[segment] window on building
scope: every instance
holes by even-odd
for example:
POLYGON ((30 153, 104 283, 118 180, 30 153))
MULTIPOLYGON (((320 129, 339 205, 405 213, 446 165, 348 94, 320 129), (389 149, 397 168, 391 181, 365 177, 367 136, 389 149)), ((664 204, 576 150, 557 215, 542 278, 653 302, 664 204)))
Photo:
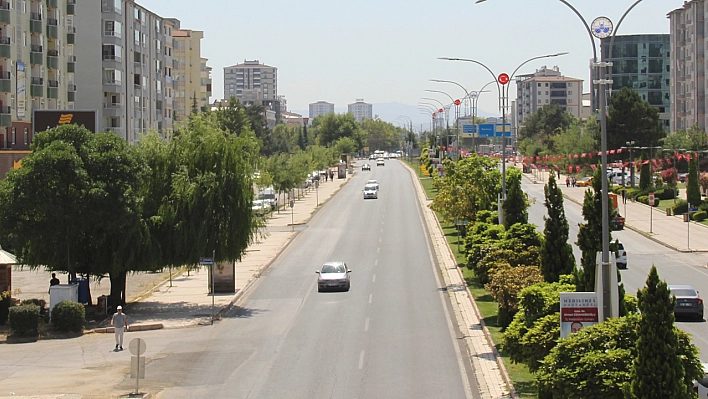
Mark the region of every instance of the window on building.
POLYGON ((545 87, 549 87, 549 83, 545 83, 545 87))
POLYGON ((135 8, 134 11, 134 17, 136 21, 136 22, 140 22, 141 16, 141 11, 137 8, 135 8))
POLYGON ((542 91, 538 91, 537 94, 537 95, 541 95, 542 93, 542 91))
POLYGON ((140 44, 140 31, 136 30, 134 30, 134 42, 136 46, 139 46, 140 44))
POLYGON ((120 60, 122 52, 122 47, 118 45, 109 44, 105 44, 102 46, 103 56, 103 60, 120 60))

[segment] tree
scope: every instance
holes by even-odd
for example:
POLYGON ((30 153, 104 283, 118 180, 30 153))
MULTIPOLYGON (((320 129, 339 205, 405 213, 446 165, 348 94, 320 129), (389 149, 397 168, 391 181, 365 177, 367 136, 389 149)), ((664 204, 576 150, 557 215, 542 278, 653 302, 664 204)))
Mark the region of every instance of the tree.
POLYGON ((504 218, 504 225, 508 228, 514 224, 519 223, 524 224, 528 224, 528 203, 526 195, 521 186, 522 175, 520 170, 515 168, 511 168, 506 171, 507 175, 506 179, 507 183, 507 199, 503 202, 504 218))
POLYGON ((366 138, 366 133, 361 129, 359 124, 352 114, 339 114, 329 113, 329 114, 318 116, 313 121, 313 128, 316 132, 316 136, 317 144, 324 146, 329 146, 342 137, 347 137, 353 139, 357 145, 357 150, 363 148, 366 138))
POLYGON ((639 307, 641 314, 641 319, 639 323, 638 338, 636 343, 637 353, 631 368, 631 394, 633 398, 650 399, 655 398, 659 399, 686 398, 692 397, 692 380, 702 378, 702 373, 687 376, 681 356, 683 355, 679 349, 679 337, 674 326, 674 309, 677 301, 671 295, 665 282, 660 280, 655 266, 652 266, 646 282, 646 287, 638 291, 639 307))
POLYGON ((334 147, 337 154, 356 154, 357 150, 358 150, 358 146, 355 140, 349 137, 341 137, 333 143, 333 147, 334 147))
POLYGON ((73 277, 77 274, 100 276, 110 273, 112 294, 124 298, 124 287, 113 285, 114 278, 142 266, 132 264, 143 244, 144 232, 139 221, 140 208, 139 185, 143 170, 134 150, 126 141, 114 134, 96 134, 78 125, 63 125, 35 135, 31 152, 23 161, 23 167, 10 173, 0 184, 0 223, 2 234, 12 242, 24 264, 32 268, 45 267, 50 270, 65 271, 73 277))
POLYGON ((571 154, 596 152, 600 150, 600 125, 597 121, 595 116, 590 116, 587 121, 583 121, 577 120, 571 125, 557 135, 553 137, 553 149, 556 154, 571 154))
MULTIPOLYGON (((631 314, 624 317, 612 318, 596 325, 584 328, 580 331, 566 338, 558 340, 556 345, 544 359, 536 374, 536 381, 542 391, 550 392, 553 398, 574 399, 592 398, 625 399, 631 380, 632 361, 638 357, 638 344, 641 316, 637 314, 631 314)), ((679 337, 675 352, 681 360, 688 380, 702 374, 702 370, 695 346, 690 343, 690 336, 674 326, 674 331, 679 337)), ((649 399, 656 396, 643 396, 649 399)), ((682 396, 688 398, 692 396, 682 396)))
POLYGON ((603 177, 601 172, 601 168, 597 168, 592 181, 592 186, 593 190, 586 190, 582 209, 582 213, 586 223, 580 224, 579 229, 577 245, 582 252, 581 263, 582 269, 577 271, 578 279, 578 291, 594 291, 595 282, 596 257, 598 252, 602 251, 602 193, 601 186, 603 177))
POLYGON ((628 141, 634 141, 636 146, 653 146, 660 142, 666 135, 661 125, 658 108, 652 106, 647 102, 642 100, 638 92, 628 87, 624 87, 612 95, 608 112, 607 129, 607 145, 609 149, 624 147, 628 141))
POLYGON ((539 144, 553 152, 553 137, 559 133, 572 125, 575 119, 573 115, 563 109, 560 105, 555 104, 551 104, 543 107, 533 114, 525 121, 524 126, 521 130, 519 139, 522 140, 528 138, 539 144))
MULTIPOLYGON (((435 211, 441 213, 443 220, 451 222, 456 218, 472 222, 476 221, 476 216, 479 211, 492 209, 499 192, 500 173, 495 160, 473 154, 469 157, 454 162, 448 159, 443 161, 445 172, 444 176, 433 181, 433 186, 439 191, 430 206, 435 211)), ((423 162, 429 162, 430 158, 423 158, 423 162)))
POLYGON ((689 162, 689 169, 687 179, 687 202, 693 206, 698 206, 702 201, 700 189, 700 185, 698 177, 697 156, 693 156, 689 162))
POLYGON ((540 270, 537 266, 528 266, 512 267, 508 265, 497 268, 492 275, 489 283, 485 285, 485 289, 489 291, 494 299, 499 304, 497 324, 503 328, 507 327, 518 310, 518 295, 521 290, 536 283, 543 281, 543 277, 540 270))
POLYGON ((392 124, 381 120, 377 116, 372 119, 365 119, 360 122, 360 126, 366 137, 366 145, 372 153, 376 149, 391 151, 393 151, 400 148, 400 138, 399 129, 392 124))
POLYGON ((651 175, 649 162, 648 162, 642 158, 640 169, 640 179, 639 186, 640 190, 646 190, 653 186, 652 175, 651 175))
POLYGON ((565 215, 562 192, 556 182, 555 176, 552 172, 549 177, 549 183, 544 187, 545 197, 545 205, 547 209, 547 216, 544 216, 545 225, 544 232, 544 238, 541 249, 541 269, 545 282, 554 282, 558 281, 560 275, 568 274, 572 273, 575 267, 575 259, 572 250, 572 246, 568 243, 569 235, 569 226, 568 221, 565 215))
POLYGON ((193 92, 192 100, 191 113, 193 115, 198 113, 199 111, 197 100, 196 92, 193 92))

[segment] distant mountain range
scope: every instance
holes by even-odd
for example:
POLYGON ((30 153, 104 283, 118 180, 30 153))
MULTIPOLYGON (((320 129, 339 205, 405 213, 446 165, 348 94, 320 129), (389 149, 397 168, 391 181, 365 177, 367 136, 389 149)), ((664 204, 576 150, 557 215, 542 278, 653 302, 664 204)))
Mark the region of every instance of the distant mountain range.
MULTIPOLYGON (((398 116, 406 116, 412 121, 414 130, 419 131, 422 125, 424 131, 430 129, 431 118, 421 113, 418 106, 392 102, 394 103, 372 103, 374 116, 378 116, 381 120, 396 124, 403 124, 404 118, 398 116)), ((482 117, 498 116, 486 112, 482 110, 478 110, 477 116, 482 117)), ((335 107, 335 113, 347 113, 347 107, 335 107)), ((309 110, 289 110, 307 117, 309 110)))

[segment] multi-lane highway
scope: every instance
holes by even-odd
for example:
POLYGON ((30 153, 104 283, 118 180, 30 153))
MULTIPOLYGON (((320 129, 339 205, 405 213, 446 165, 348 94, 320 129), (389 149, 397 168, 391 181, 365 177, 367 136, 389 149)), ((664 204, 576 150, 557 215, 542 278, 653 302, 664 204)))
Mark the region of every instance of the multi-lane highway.
POLYGON ((371 172, 358 172, 344 188, 318 212, 289 247, 232 312, 212 330, 206 330, 199 341, 175 341, 147 366, 150 388, 163 391, 164 397, 177 398, 208 397, 253 398, 339 398, 408 397, 460 398, 477 396, 473 375, 451 321, 447 296, 443 293, 430 251, 427 232, 423 224, 409 172, 396 160, 387 160, 386 166, 373 168, 371 172), (352 288, 349 292, 317 293, 315 271, 327 260, 346 262, 351 271, 352 288), (363 199, 362 189, 367 179, 377 179, 381 188, 377 199, 363 199))
MULTIPOLYGON (((629 229, 625 229, 621 231, 612 231, 612 237, 621 240, 628 254, 628 268, 620 272, 627 293, 636 294, 637 290, 644 287, 651 266, 655 265, 661 279, 670 284, 688 284, 693 286, 704 295, 708 295, 708 271, 706 264, 708 257, 703 253, 683 253, 672 250, 629 229)), ((528 194, 532 202, 529 212, 529 221, 539 226, 539 231, 543 231, 544 223, 543 218, 546 213, 543 184, 533 184, 524 178, 523 188, 528 194)), ((700 357, 704 362, 708 362, 708 323, 701 321, 678 320, 677 325, 692 335, 694 344, 700 349, 700 357)), ((576 244, 579 224, 584 222, 581 206, 565 198, 564 204, 570 227, 570 239, 573 243, 576 262, 579 263, 581 254, 576 244)))

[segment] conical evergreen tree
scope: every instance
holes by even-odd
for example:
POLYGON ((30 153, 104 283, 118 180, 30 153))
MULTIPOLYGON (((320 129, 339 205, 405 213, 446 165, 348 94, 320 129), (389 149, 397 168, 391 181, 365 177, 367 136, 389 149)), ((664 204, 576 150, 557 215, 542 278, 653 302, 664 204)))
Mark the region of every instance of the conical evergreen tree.
POLYGON ((601 168, 598 167, 593 177, 592 184, 593 190, 587 190, 585 194, 582 213, 586 223, 580 224, 577 244, 582 252, 581 263, 582 269, 576 272, 577 288, 579 292, 585 291, 590 292, 594 291, 595 281, 596 259, 598 252, 602 251, 602 191, 601 193, 602 177, 601 168))
POLYGON ((547 209, 548 216, 544 217, 545 223, 544 233, 545 239, 542 244, 541 253, 541 269, 545 281, 550 283, 558 281, 560 275, 571 273, 575 267, 575 259, 572 252, 572 246, 568 243, 569 235, 569 224, 564 212, 563 195, 556 182, 555 175, 551 172, 548 184, 544 186, 545 198, 545 205, 547 209))
POLYGON ((507 229, 514 224, 517 223, 528 224, 528 206, 526 194, 522 191, 521 182, 522 176, 521 171, 515 168, 507 169, 507 197, 503 204, 504 216, 504 224, 507 229))
POLYGON ((687 197, 688 203, 694 206, 700 205, 702 199, 701 198, 697 164, 697 158, 695 154, 689 162, 689 166, 687 180, 687 197))
POLYGON ((639 186, 640 190, 645 190, 653 186, 653 183, 649 163, 645 163, 646 159, 644 155, 641 159, 640 174, 640 179, 639 186))
POLYGON ((675 399, 691 397, 690 387, 684 383, 684 367, 677 353, 678 339, 674 327, 674 315, 675 299, 671 297, 666 283, 660 280, 655 266, 652 266, 644 289, 638 291, 638 305, 642 316, 637 344, 637 356, 634 361, 631 373, 631 396, 635 398, 648 399, 675 399))

